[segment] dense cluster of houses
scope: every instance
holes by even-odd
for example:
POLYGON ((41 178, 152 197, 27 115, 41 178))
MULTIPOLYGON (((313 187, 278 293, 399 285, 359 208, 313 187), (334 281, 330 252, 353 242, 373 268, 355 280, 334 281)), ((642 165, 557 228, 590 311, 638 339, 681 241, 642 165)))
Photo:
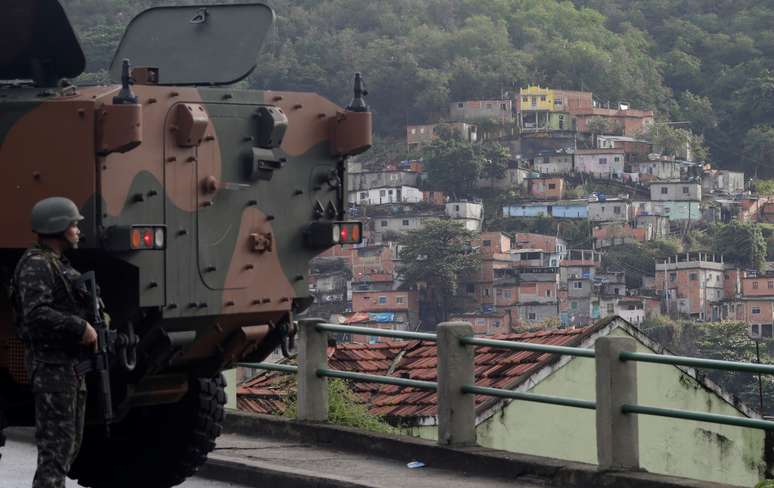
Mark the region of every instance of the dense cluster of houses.
POLYGON ((362 245, 332 249, 313 261, 310 288, 316 299, 314 313, 342 323, 414 330, 432 328, 423 291, 400 281, 397 269, 401 257, 397 237, 406 231, 420 229, 431 219, 453 219, 478 236, 472 246, 480 255, 480 270, 461 284, 451 318, 472 322, 477 333, 488 334, 553 327, 582 326, 609 315, 617 314, 636 325, 650 315, 660 313, 705 320, 740 319, 759 326, 760 333, 770 334, 774 318, 774 279, 732 267, 719 256, 696 252, 669 258, 647 273, 640 288, 628 289, 626 283, 627 269, 603 269, 602 255, 612 246, 662 239, 704 223, 739 221, 767 221, 774 216, 774 202, 750 192, 743 173, 714 169, 702 162, 692 161, 689 146, 678 155, 664 156, 643 135, 657 126, 652 111, 633 109, 623 102, 612 108, 596 101, 591 93, 559 90, 530 86, 503 100, 462 101, 450 104, 448 120, 437 124, 413 125, 406 128, 406 145, 411 148, 433 142, 442 126, 471 142, 495 139, 509 148, 512 157, 503 179, 478 181, 479 186, 512 191, 520 196, 497 211, 503 219, 554 218, 589 222, 589 240, 584 249, 571 249, 559 236, 523 232, 507 233, 485 231, 483 202, 453 199, 434 188, 419 159, 379 165, 350 162, 347 190, 350 215, 364 221, 366 238, 362 245), (603 184, 610 192, 579 193, 590 184, 603 184))

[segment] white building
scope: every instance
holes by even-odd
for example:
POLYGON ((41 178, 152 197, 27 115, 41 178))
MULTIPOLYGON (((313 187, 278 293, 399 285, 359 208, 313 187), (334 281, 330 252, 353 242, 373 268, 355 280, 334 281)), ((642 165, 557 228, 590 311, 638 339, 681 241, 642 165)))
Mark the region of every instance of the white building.
POLYGON ((702 185, 696 182, 670 181, 672 182, 664 182, 652 183, 650 187, 652 201, 701 201, 702 197, 702 185))
POLYGON ((423 201, 423 196, 422 191, 414 187, 406 186, 400 186, 396 187, 383 187, 349 192, 348 200, 350 204, 365 205, 374 205, 394 203, 417 203, 423 201))
POLYGON ((631 209, 629 200, 617 199, 607 199, 600 201, 592 201, 588 202, 588 217, 590 221, 605 222, 629 222, 631 209))
POLYGON ((539 156, 534 159, 534 169, 542 174, 551 175, 571 174, 573 170, 573 154, 553 154, 551 155, 539 156))
POLYGON ((483 215, 483 206, 481 203, 460 201, 462 202, 452 202, 446 203, 445 210, 446 215, 450 217, 455 221, 461 222, 467 230, 477 232, 481 230, 481 223, 483 215))
POLYGON ((613 178, 622 179, 624 171, 625 152, 623 150, 611 149, 591 149, 589 150, 576 150, 574 157, 574 169, 576 172, 585 173, 598 178, 613 178))

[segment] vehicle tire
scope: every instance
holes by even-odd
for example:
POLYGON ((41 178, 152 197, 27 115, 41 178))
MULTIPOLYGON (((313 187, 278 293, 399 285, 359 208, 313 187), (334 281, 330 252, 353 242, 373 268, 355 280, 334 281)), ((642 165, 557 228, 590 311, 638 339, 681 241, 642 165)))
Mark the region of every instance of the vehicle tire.
POLYGON ((215 448, 215 440, 221 433, 226 399, 224 378, 219 374, 215 379, 193 379, 187 396, 178 404, 142 408, 132 411, 122 422, 113 425, 111 436, 107 439, 101 429, 91 429, 86 432, 80 453, 70 472, 70 477, 79 481, 82 486, 94 488, 168 488, 179 484, 192 475, 206 462, 208 453, 215 448))

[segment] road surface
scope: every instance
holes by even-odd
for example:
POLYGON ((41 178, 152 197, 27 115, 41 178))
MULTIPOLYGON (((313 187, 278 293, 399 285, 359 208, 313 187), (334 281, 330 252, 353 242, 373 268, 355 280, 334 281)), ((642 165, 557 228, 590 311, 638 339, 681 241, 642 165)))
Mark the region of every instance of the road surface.
MULTIPOLYGON (((36 460, 36 450, 34 445, 20 440, 15 436, 7 442, 5 447, 1 448, 2 456, 0 460, 0 488, 25 488, 31 486, 31 482, 35 470, 36 460)), ((242 485, 238 485, 194 478, 191 478, 179 486, 185 488, 241 488, 242 485)), ((81 486, 74 481, 67 479, 67 488, 76 488, 81 486)))

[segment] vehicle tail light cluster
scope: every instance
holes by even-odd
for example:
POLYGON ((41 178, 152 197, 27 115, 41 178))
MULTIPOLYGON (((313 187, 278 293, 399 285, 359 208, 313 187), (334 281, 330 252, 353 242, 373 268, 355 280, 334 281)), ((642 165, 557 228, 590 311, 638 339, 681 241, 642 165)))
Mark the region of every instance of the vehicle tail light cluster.
POLYGON ((338 234, 338 244, 359 244, 362 240, 362 223, 358 222, 342 222, 334 225, 334 234, 338 234))
POLYGON ((119 251, 163 250, 166 248, 166 225, 159 225, 151 224, 149 225, 114 226, 106 229, 103 239, 104 246, 110 250, 119 251))
POLYGON ((347 222, 315 222, 309 225, 304 233, 305 244, 310 247, 317 248, 327 248, 339 244, 358 244, 362 242, 362 223, 355 221, 349 221, 347 222))
POLYGON ((165 228, 152 226, 148 227, 136 227, 132 226, 130 234, 130 246, 132 250, 155 249, 164 249, 166 243, 165 228))

